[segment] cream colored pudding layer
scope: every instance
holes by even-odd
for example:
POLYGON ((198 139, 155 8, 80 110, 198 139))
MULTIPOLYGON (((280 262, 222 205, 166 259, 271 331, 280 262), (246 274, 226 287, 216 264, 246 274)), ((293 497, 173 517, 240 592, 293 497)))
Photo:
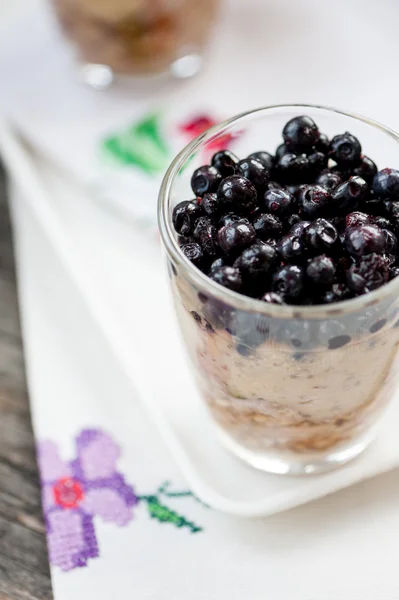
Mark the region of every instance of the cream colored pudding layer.
POLYGON ((249 356, 242 356, 236 349, 236 339, 225 330, 211 328, 203 312, 203 306, 196 293, 182 278, 174 277, 172 283, 177 314, 201 391, 216 422, 229 436, 252 451, 264 451, 272 449, 306 452, 322 451, 348 444, 351 440, 360 436, 376 422, 378 416, 392 396, 396 381, 395 366, 399 342, 399 329, 388 323, 377 333, 360 336, 342 347, 332 350, 320 346, 300 354, 286 344, 266 341, 255 349, 249 356))
POLYGON ((183 52, 189 49, 199 50, 205 44, 219 0, 53 0, 57 15, 66 33, 78 48, 80 57, 84 62, 108 65, 117 73, 126 74, 140 74, 162 72, 183 52))

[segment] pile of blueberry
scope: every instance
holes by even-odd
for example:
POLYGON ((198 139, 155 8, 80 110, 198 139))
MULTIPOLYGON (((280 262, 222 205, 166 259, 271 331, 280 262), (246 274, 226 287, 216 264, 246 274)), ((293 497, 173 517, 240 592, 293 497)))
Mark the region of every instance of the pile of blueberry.
POLYGON ((376 289, 399 274, 397 237, 399 233, 399 170, 386 168, 378 172, 374 162, 363 154, 359 140, 347 131, 328 140, 309 116, 298 116, 289 121, 283 129, 283 142, 273 155, 265 151, 258 151, 241 160, 228 150, 218 151, 209 164, 196 169, 190 182, 196 199, 180 202, 173 210, 173 225, 179 237, 181 251, 194 265, 214 281, 229 289, 269 303, 303 305, 331 303, 355 297, 376 289))

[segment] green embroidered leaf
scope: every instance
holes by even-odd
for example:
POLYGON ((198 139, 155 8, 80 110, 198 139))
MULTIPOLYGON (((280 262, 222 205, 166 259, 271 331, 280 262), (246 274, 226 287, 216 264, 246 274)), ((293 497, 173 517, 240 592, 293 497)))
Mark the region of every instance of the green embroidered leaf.
POLYGON ((148 496, 139 498, 146 501, 148 510, 151 518, 155 519, 162 523, 169 523, 179 528, 185 527, 193 533, 202 532, 202 528, 189 521, 183 516, 164 505, 160 503, 158 498, 155 496, 148 496))
POLYGON ((133 132, 140 136, 145 136, 151 139, 165 155, 169 155, 169 149, 164 139, 160 133, 159 120, 159 114, 153 114, 144 119, 138 123, 132 128, 133 132))
POLYGON ((113 135, 103 141, 103 148, 109 156, 124 166, 136 166, 140 168, 150 175, 156 174, 163 171, 167 166, 169 159, 169 150, 160 132, 159 119, 157 115, 152 115, 137 123, 119 134, 113 135))

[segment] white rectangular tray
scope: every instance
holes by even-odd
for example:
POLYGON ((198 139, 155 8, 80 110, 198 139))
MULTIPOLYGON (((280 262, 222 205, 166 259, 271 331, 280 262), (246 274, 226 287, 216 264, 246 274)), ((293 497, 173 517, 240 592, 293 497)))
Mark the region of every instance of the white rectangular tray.
POLYGON ((273 514, 322 496, 391 469, 399 465, 399 448, 396 423, 399 417, 399 402, 394 403, 384 421, 382 435, 363 456, 339 470, 325 475, 300 478, 267 475, 256 471, 241 463, 219 445, 190 375, 175 325, 158 245, 119 220, 99 209, 93 199, 27 150, 6 124, 0 124, 0 145, 7 168, 23 193, 23 199, 90 312, 98 327, 148 412, 192 489, 205 503, 221 511, 247 517, 273 514))

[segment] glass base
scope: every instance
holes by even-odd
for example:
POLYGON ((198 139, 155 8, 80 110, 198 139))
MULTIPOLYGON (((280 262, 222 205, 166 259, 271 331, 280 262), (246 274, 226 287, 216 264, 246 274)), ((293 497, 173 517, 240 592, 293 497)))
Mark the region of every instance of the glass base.
MULTIPOLYGON (((103 64, 85 63, 80 65, 79 72, 80 80, 96 90, 103 90, 108 88, 117 80, 147 79, 152 75, 131 75, 120 75, 114 72, 110 66, 103 64)), ((188 79, 195 76, 201 70, 203 63, 203 59, 200 53, 194 51, 190 51, 177 57, 170 65, 168 72, 159 74, 154 74, 153 77, 159 77, 168 74, 177 79, 188 79)))
POLYGON ((269 452, 258 452, 250 450, 241 445, 237 442, 223 430, 216 426, 218 436, 223 446, 236 456, 246 463, 255 468, 262 471, 274 474, 287 475, 310 475, 324 473, 335 469, 343 465, 361 454, 374 439, 376 434, 375 430, 360 438, 353 440, 346 445, 342 445, 337 448, 324 453, 318 452, 302 454, 300 453, 271 451, 269 452))

